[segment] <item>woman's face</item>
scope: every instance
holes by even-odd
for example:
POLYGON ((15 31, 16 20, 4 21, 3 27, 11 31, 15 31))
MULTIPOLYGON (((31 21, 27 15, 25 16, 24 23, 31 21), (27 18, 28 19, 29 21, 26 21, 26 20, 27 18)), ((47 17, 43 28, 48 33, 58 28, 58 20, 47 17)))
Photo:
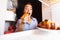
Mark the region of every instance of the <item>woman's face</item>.
POLYGON ((31 17, 32 13, 32 5, 30 4, 26 4, 24 9, 24 13, 28 13, 31 17))

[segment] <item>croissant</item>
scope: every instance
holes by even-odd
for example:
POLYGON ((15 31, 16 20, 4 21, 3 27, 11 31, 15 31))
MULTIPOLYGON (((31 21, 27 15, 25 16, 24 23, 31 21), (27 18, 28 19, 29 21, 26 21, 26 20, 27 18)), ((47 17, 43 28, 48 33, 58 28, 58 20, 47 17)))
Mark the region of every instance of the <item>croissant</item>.
POLYGON ((21 18, 22 19, 23 19, 27 16, 29 15, 26 13, 24 13, 21 18))

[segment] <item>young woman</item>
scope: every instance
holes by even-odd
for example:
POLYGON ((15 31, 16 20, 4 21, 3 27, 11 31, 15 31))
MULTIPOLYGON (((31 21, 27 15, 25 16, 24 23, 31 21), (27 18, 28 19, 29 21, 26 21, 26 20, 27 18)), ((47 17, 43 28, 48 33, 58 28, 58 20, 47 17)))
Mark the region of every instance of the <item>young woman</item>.
POLYGON ((21 18, 17 21, 16 27, 16 31, 22 31, 34 29, 36 28, 38 24, 37 19, 31 16, 32 14, 33 9, 31 4, 30 3, 26 3, 28 4, 25 4, 23 14, 21 18))

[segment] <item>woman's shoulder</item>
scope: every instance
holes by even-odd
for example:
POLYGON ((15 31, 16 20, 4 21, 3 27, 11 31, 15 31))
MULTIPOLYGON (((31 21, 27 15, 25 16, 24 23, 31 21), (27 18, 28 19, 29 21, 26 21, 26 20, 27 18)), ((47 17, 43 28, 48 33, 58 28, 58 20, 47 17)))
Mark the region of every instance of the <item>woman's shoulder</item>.
POLYGON ((33 21, 37 21, 37 19, 33 17, 32 18, 33 21))

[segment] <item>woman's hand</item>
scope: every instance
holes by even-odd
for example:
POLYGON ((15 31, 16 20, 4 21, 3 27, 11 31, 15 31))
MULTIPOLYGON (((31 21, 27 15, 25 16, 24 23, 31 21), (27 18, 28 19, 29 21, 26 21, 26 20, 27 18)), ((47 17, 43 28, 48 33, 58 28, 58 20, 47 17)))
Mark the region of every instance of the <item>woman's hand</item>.
POLYGON ((22 20, 22 22, 27 23, 25 22, 30 23, 30 21, 31 19, 29 14, 25 13, 26 14, 23 14, 21 18, 22 20))

